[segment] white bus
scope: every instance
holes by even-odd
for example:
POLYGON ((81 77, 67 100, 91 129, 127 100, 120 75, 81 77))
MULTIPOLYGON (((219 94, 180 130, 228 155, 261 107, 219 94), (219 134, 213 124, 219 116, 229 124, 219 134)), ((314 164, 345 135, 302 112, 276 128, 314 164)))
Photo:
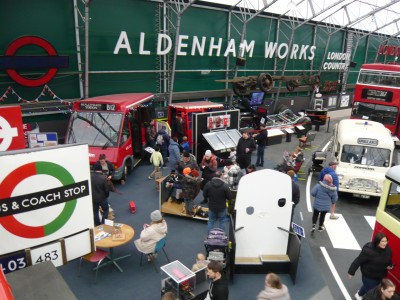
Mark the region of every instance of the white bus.
POLYGON ((332 153, 338 163, 336 170, 339 180, 339 192, 349 193, 356 197, 366 198, 375 197, 380 197, 386 172, 391 168, 394 149, 394 143, 389 130, 380 123, 371 121, 352 119, 340 121, 335 127, 335 131, 333 141, 332 153))

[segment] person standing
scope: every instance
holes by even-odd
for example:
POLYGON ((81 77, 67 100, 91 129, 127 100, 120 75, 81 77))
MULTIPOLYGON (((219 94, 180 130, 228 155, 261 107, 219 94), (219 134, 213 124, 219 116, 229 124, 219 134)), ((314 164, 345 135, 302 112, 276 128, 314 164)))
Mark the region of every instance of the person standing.
POLYGON ((177 169, 180 174, 182 174, 183 170, 186 168, 188 168, 193 169, 197 167, 196 158, 194 155, 186 151, 184 151, 181 156, 180 160, 179 160, 177 169))
POLYGON ((257 300, 291 300, 290 295, 287 286, 281 283, 280 277, 276 274, 274 273, 270 273, 266 275, 265 282, 265 289, 260 292, 257 297, 257 300))
POLYGON ((206 300, 228 300, 229 294, 228 283, 225 277, 222 273, 223 271, 223 267, 221 263, 217 261, 211 261, 207 267, 207 275, 209 279, 211 279, 209 290, 205 299, 206 300))
POLYGON ((146 132, 145 139, 146 137, 147 146, 151 147, 151 148, 155 149, 156 143, 155 144, 156 133, 154 125, 154 119, 153 121, 152 119, 146 128, 146 132))
POLYGON ((236 152, 237 159, 236 160, 241 169, 245 169, 247 167, 251 164, 251 153, 256 149, 256 145, 254 140, 247 132, 243 131, 242 136, 239 140, 237 145, 236 152))
POLYGON ((231 190, 237 190, 238 186, 240 180, 245 174, 236 163, 236 161, 234 160, 228 160, 223 170, 223 178, 224 180, 228 185, 231 190))
POLYGON ((202 172, 202 176, 203 180, 201 184, 201 189, 203 189, 206 184, 214 177, 216 170, 217 172, 218 164, 215 155, 212 154, 211 150, 206 150, 205 154, 202 159, 200 166, 202 172))
POLYGON ((115 170, 113 165, 110 161, 106 160, 106 155, 104 154, 100 154, 99 156, 99 160, 96 162, 94 166, 99 165, 101 166, 101 169, 103 173, 107 178, 109 180, 111 180, 114 174, 115 170))
POLYGON ((200 189, 200 182, 201 180, 199 172, 195 169, 192 170, 191 168, 185 168, 183 171, 183 175, 184 175, 180 181, 182 188, 182 196, 183 196, 186 207, 186 214, 192 216, 194 216, 193 205, 194 207, 194 200, 198 194, 200 189))
POLYGON ((182 139, 182 143, 180 143, 180 148, 181 146, 182 151, 186 151, 190 153, 191 149, 190 151, 190 144, 188 140, 187 136, 183 136, 182 139))
POLYGON ((170 171, 174 170, 177 168, 179 160, 180 160, 180 148, 178 143, 177 142, 177 138, 175 137, 173 137, 170 142, 170 144, 168 148, 169 154, 169 163, 170 171))
POLYGON ((314 198, 312 222, 312 226, 311 233, 313 234, 316 229, 316 224, 319 216, 319 226, 318 231, 321 232, 325 230, 324 223, 325 218, 326 214, 330 209, 331 206, 336 202, 338 198, 336 186, 331 182, 333 181, 331 175, 326 174, 323 179, 323 180, 316 184, 311 191, 311 194, 314 198))
POLYGON ((260 127, 260 131, 258 134, 254 135, 253 136, 256 141, 257 145, 257 157, 256 166, 260 166, 263 167, 264 165, 264 154, 268 139, 268 131, 266 130, 266 126, 265 124, 261 124, 260 127))
POLYGON ((387 275, 387 271, 393 269, 392 258, 392 251, 388 244, 388 240, 385 234, 380 232, 374 237, 373 241, 364 245, 359 255, 352 263, 348 271, 348 275, 351 280, 352 278, 359 267, 361 267, 362 279, 363 284, 354 297, 358 300, 363 299, 363 296, 371 289, 377 286, 383 278, 387 275))
POLYGON ((396 292, 396 287, 394 283, 390 280, 386 278, 384 278, 378 286, 368 291, 362 299, 365 300, 399 300, 400 298, 395 292, 396 292))
POLYGON ((214 178, 210 179, 212 180, 206 184, 203 190, 203 195, 205 200, 209 202, 208 206, 209 210, 208 231, 214 228, 214 223, 218 219, 219 227, 226 232, 226 227, 225 225, 227 217, 227 212, 226 201, 232 199, 232 194, 230 190, 228 185, 223 181, 221 172, 217 171, 214 178))
POLYGON ((150 163, 152 163, 154 167, 154 168, 153 172, 149 175, 148 179, 150 179, 150 180, 154 178, 156 172, 159 172, 159 167, 163 165, 163 160, 162 156, 160 152, 160 148, 157 146, 156 146, 150 158, 150 163))
POLYGON ((108 201, 109 193, 109 188, 110 186, 107 179, 103 173, 102 165, 96 163, 93 168, 94 168, 94 172, 91 173, 91 186, 93 206, 94 222, 95 226, 98 226, 104 223, 104 220, 108 218, 109 210, 109 205, 108 201), (101 206, 103 213, 101 222, 100 220, 99 209, 101 206))
MULTIPOLYGON (((338 164, 338 163, 334 161, 330 161, 332 162, 329 162, 328 166, 323 169, 320 173, 319 177, 319 181, 322 181, 325 175, 327 174, 331 175, 331 176, 333 180, 333 183, 336 187, 338 193, 339 191, 339 181, 338 177, 336 173, 336 168, 338 164)), ((340 217, 334 214, 336 206, 336 203, 332 205, 330 209, 330 219, 335 220, 339 218, 340 217)))
POLYGON ((164 168, 165 166, 165 165, 168 160, 168 149, 170 142, 170 138, 164 127, 163 127, 157 132, 156 139, 156 146, 157 144, 160 148, 160 151, 162 155, 164 164, 164 168))
POLYGON ((173 122, 172 127, 172 135, 173 137, 177 137, 179 145, 180 144, 181 144, 183 140, 183 137, 185 134, 183 122, 183 118, 179 116, 177 116, 175 122, 173 122))

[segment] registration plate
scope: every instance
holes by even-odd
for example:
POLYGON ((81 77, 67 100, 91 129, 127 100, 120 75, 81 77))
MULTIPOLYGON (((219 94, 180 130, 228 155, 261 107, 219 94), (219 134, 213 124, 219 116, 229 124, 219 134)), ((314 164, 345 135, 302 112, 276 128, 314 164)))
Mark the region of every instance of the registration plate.
POLYGON ((355 197, 366 199, 369 199, 371 197, 369 195, 359 194, 353 194, 354 198, 355 197))

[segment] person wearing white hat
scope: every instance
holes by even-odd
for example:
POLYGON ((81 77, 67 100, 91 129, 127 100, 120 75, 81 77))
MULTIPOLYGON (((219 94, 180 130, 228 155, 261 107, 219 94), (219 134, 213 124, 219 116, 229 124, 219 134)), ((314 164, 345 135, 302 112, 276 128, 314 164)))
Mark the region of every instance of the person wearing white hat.
MULTIPOLYGON (((203 180, 200 187, 202 191, 205 185, 205 184, 209 182, 214 176, 216 171, 217 171, 218 165, 217 161, 216 156, 212 154, 211 150, 206 150, 200 165, 202 173, 202 176, 203 180)), ((205 203, 203 199, 202 203, 205 203)))
POLYGON ((167 232, 167 224, 165 220, 162 216, 160 210, 155 210, 150 214, 151 224, 144 224, 143 229, 140 235, 140 238, 134 241, 136 248, 141 252, 149 255, 153 253, 157 242, 166 236, 167 232))

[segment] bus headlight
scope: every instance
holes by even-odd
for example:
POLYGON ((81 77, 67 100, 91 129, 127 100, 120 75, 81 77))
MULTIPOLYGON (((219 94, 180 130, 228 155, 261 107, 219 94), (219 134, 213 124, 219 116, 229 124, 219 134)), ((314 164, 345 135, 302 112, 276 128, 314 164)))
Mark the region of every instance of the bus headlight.
POLYGON ((343 174, 337 174, 339 180, 341 180, 345 177, 344 176, 343 174))
POLYGON ((377 188, 376 191, 376 193, 381 193, 381 188, 377 188))

